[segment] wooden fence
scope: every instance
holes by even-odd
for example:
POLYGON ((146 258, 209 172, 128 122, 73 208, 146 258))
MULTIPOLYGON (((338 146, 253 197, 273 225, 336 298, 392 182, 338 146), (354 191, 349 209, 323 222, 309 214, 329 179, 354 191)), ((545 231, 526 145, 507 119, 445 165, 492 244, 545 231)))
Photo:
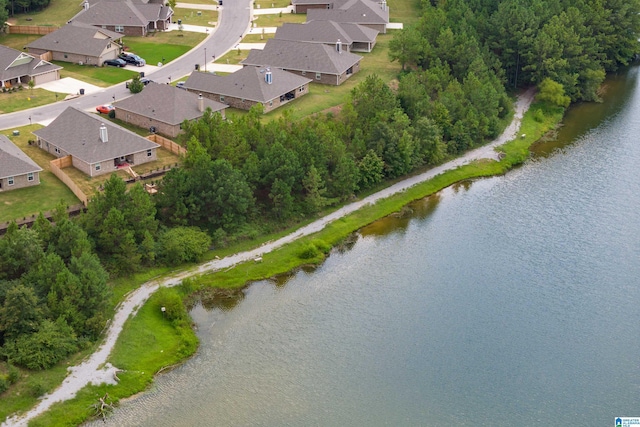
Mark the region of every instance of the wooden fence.
POLYGON ((176 143, 168 139, 156 134, 148 135, 147 139, 160 145, 164 148, 172 153, 180 155, 186 154, 187 150, 183 147, 176 143))
POLYGON ((53 58, 52 52, 50 51, 48 51, 39 55, 40 59, 44 60, 45 61, 51 62, 53 58))
POLYGON ((51 172, 59 178, 76 196, 83 204, 86 207, 88 203, 88 197, 84 193, 74 182, 70 177, 63 172, 63 168, 72 166, 72 156, 69 155, 64 157, 56 159, 50 161, 51 172))
POLYGON ((51 26, 38 26, 32 25, 34 26, 26 25, 8 25, 8 34, 22 34, 41 35, 45 35, 56 31, 59 27, 51 26))
MULTIPOLYGON (((34 224, 37 219, 38 215, 34 214, 27 217, 20 219, 15 220, 15 221, 19 227, 25 226, 30 227, 34 224)), ((67 208, 67 213, 70 217, 78 215, 82 211, 86 209, 84 205, 80 204, 76 204, 67 208)), ((4 235, 6 231, 10 224, 10 222, 0 223, 0 235, 4 235)), ((54 211, 43 212, 44 218, 52 222, 54 211)))

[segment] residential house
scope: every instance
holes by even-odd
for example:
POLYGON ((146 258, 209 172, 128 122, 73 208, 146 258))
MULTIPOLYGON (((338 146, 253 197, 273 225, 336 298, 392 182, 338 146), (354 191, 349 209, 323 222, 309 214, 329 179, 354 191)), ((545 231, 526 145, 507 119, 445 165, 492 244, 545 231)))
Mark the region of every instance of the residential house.
POLYGON ((349 0, 342 3, 336 2, 332 8, 328 9, 310 9, 307 13, 307 21, 320 20, 328 20, 340 23, 350 23, 362 25, 378 31, 381 33, 386 33, 386 28, 389 21, 389 10, 385 0, 383 0, 379 3, 369 0, 349 0))
POLYGON ((199 93, 206 97, 221 102, 238 109, 248 110, 254 105, 259 103, 263 105, 265 113, 277 108, 308 93, 311 79, 294 74, 275 68, 247 66, 229 75, 217 75, 209 73, 193 72, 183 86, 189 91, 199 93))
POLYGON ((54 120, 46 127, 33 132, 37 139, 37 145, 42 149, 58 157, 71 156, 73 166, 91 177, 112 172, 119 167, 137 165, 156 160, 158 145, 134 133, 108 121, 103 120, 100 116, 82 111, 73 107, 68 107, 54 120))
POLYGON ((72 18, 69 22, 79 22, 110 30, 128 36, 144 36, 149 32, 167 30, 173 14, 171 7, 156 3, 135 2, 131 0, 101 0, 94 3, 84 2, 82 11, 72 18))
POLYGON ((303 24, 291 23, 285 23, 277 29, 274 38, 282 40, 298 41, 310 43, 321 43, 335 46, 337 42, 341 43, 344 50, 348 52, 354 51, 367 52, 371 52, 376 42, 378 31, 358 24, 346 23, 339 23, 331 21, 311 21, 303 24))
POLYGON ((40 183, 39 172, 43 170, 37 164, 15 145, 5 135, 0 135, 0 192, 37 185, 40 183))
POLYGON ((317 83, 333 85, 340 85, 355 73, 359 71, 359 67, 362 57, 343 50, 341 42, 337 42, 334 46, 323 44, 274 39, 269 39, 262 50, 252 49, 246 59, 241 62, 244 66, 255 66, 279 68, 301 76, 310 78, 317 83))
POLYGON ((29 81, 33 81, 35 85, 59 79, 62 67, 58 66, 34 56, 2 45, 0 45, 0 88, 9 88, 15 86, 27 85, 29 81))
POLYGON ((173 138, 181 132, 181 125, 186 120, 190 121, 199 119, 207 108, 219 113, 224 117, 227 105, 169 85, 150 82, 140 93, 114 103, 117 118, 123 121, 173 138))
POLYGON ((51 52, 51 59, 58 61, 101 66, 105 59, 116 59, 122 48, 121 41, 123 34, 77 22, 72 22, 26 45, 30 54, 39 55, 51 52))

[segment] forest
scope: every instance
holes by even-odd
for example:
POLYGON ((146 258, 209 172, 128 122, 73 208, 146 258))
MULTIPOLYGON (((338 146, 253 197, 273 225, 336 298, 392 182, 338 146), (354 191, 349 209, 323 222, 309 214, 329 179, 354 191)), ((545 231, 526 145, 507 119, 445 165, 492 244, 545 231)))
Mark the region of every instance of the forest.
MULTIPOLYGON (((158 194, 150 197, 138 184, 129 189, 114 175, 78 219, 67 219, 61 206, 53 225, 41 218, 31 230, 13 225, 0 241, 0 357, 12 364, 32 369, 45 369, 98 337, 104 325, 109 292, 108 277, 126 276, 150 266, 197 262, 212 245, 220 246, 288 227, 419 169, 436 165, 498 135, 509 116, 514 92, 537 85, 539 99, 565 109, 571 102, 596 101, 606 74, 630 63, 638 52, 640 0, 569 0, 552 2, 537 0, 423 0, 419 23, 397 32, 390 43, 389 58, 402 66, 396 82, 386 82, 373 74, 356 87, 337 113, 319 114, 296 122, 285 114, 282 119, 266 122, 258 106, 245 115, 226 120, 208 111, 200 121, 183 123, 184 143, 189 149, 181 168, 172 169, 158 184, 158 194)), ((0 375, 0 390, 10 380, 0 375)))

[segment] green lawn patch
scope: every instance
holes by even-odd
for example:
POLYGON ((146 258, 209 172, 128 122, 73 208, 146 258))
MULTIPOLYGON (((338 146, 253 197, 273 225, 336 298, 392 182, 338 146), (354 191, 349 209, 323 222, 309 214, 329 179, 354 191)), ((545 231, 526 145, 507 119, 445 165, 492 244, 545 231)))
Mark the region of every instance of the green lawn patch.
POLYGON ((254 8, 257 9, 282 8, 287 8, 290 4, 290 0, 254 0, 254 8))
POLYGON ((36 186, 15 190, 0 193, 0 223, 29 217, 43 212, 52 211, 61 202, 68 206, 76 204, 80 202, 71 191, 56 177, 50 171, 49 161, 56 158, 34 145, 29 145, 28 140, 36 138, 30 132, 43 127, 36 124, 18 128, 20 136, 13 136, 9 130, 2 132, 44 170, 40 172, 40 184, 36 186))
POLYGON ((275 37, 275 33, 269 33, 261 34, 256 28, 255 33, 249 34, 246 35, 241 41, 241 43, 266 43, 267 40, 275 37))
MULTIPOLYGON (((21 25, 55 26, 60 27, 65 25, 69 19, 82 10, 82 4, 76 0, 55 0, 48 3, 48 6, 42 10, 36 11, 31 11, 28 13, 17 13, 7 20, 12 24, 21 25)), ((16 13, 19 8, 16 2, 16 13)), ((10 8, 10 2, 7 7, 10 8)))
POLYGON ((0 33, 0 44, 17 50, 22 51, 25 46, 30 43, 42 37, 41 35, 15 34, 8 34, 0 33))
POLYGON ((193 48, 206 38, 206 34, 180 31, 170 31, 153 33, 145 37, 125 37, 124 44, 128 51, 133 52, 145 59, 148 64, 156 64, 159 62, 167 63, 183 55, 193 48))
POLYGON ((300 14, 282 13, 282 15, 278 14, 258 15, 253 22, 255 23, 257 27, 280 27, 284 23, 302 23, 306 22, 306 14, 300 14))
POLYGON ((52 62, 65 68, 61 69, 61 78, 69 77, 89 83, 99 87, 108 87, 133 78, 133 76, 139 73, 123 68, 108 66, 99 67, 88 65, 82 65, 66 62, 54 61, 52 62))
POLYGON ((0 114, 10 113, 49 104, 63 99, 68 94, 58 93, 58 98, 56 98, 56 93, 39 88, 35 89, 30 89, 25 85, 22 90, 16 90, 12 92, 0 92, 0 114))
POLYGON ((173 19, 176 23, 178 19, 181 19, 183 25, 184 24, 202 26, 209 27, 213 27, 217 24, 218 18, 218 11, 206 10, 200 10, 188 8, 175 7, 174 12, 173 19))

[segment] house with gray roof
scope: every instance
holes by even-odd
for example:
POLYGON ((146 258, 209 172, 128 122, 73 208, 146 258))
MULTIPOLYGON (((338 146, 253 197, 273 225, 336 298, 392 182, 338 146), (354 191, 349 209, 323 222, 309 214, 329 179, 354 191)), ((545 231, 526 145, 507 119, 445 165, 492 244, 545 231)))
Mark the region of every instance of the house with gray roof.
POLYGON ((26 45, 30 54, 39 55, 51 52, 51 59, 58 61, 101 66, 105 59, 116 59, 122 48, 122 40, 123 34, 78 22, 72 22, 26 45))
POLYGON ((159 145, 113 123, 104 120, 97 115, 85 112, 74 107, 68 107, 53 121, 46 127, 32 132, 37 138, 37 145, 42 149, 59 158, 67 156, 71 156, 73 166, 91 177, 113 172, 120 167, 138 165, 156 160, 159 145))
POLYGON ((274 38, 283 40, 298 41, 310 43, 321 43, 333 46, 340 42, 344 50, 348 52, 354 51, 367 52, 371 52, 376 42, 378 31, 358 24, 346 23, 339 23, 331 21, 311 21, 303 24, 293 23, 285 23, 277 29, 274 38))
POLYGON ((181 125, 185 120, 190 121, 200 119, 207 108, 224 116, 227 105, 167 84, 162 84, 151 82, 139 93, 114 103, 116 116, 120 120, 172 138, 182 132, 181 125))
POLYGON ((144 36, 149 32, 166 30, 170 24, 173 11, 170 7, 163 4, 136 2, 129 0, 102 0, 93 3, 86 1, 82 4, 84 9, 68 22, 78 22, 110 30, 128 36, 144 36))
POLYGON ((271 111, 308 93, 311 79, 294 74, 275 68, 247 66, 229 75, 216 75, 211 73, 193 72, 183 86, 189 91, 199 93, 209 98, 239 109, 248 110, 255 104, 262 104, 264 113, 271 111))
POLYGON ((252 49, 246 59, 240 63, 245 66, 251 66, 279 68, 304 77, 310 78, 317 83, 332 85, 340 85, 355 73, 359 72, 359 67, 362 57, 343 50, 341 42, 332 47, 325 44, 273 39, 269 39, 262 50, 252 49))
POLYGON ((293 13, 307 13, 309 9, 329 9, 333 7, 334 0, 290 0, 293 7, 293 13))
POLYGON ((0 192, 6 191, 38 185, 40 182, 38 173, 44 169, 40 167, 11 141, 5 135, 0 135, 0 192))
POLYGON ((362 25, 378 31, 381 33, 386 33, 386 28, 389 21, 389 10, 385 0, 383 0, 379 3, 369 0, 348 0, 345 2, 336 2, 331 9, 310 9, 307 13, 307 21, 320 20, 328 20, 340 23, 349 23, 362 25))
POLYGON ((51 81, 60 79, 60 71, 62 67, 53 64, 38 57, 1 45, 0 46, 0 88, 7 88, 27 85, 31 80, 36 85, 51 81))

